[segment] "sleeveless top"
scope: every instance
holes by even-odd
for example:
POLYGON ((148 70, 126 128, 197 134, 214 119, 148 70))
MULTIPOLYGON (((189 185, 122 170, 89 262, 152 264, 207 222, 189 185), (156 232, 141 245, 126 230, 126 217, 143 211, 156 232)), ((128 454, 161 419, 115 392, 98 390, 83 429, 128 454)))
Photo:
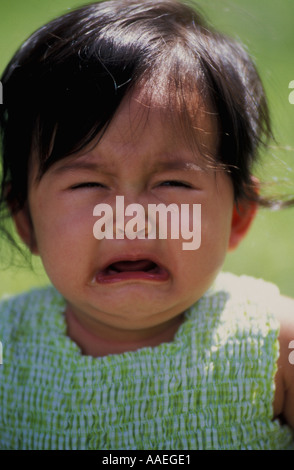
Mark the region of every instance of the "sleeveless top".
POLYGON ((53 287, 38 289, 2 301, 0 307, 0 339, 3 345, 3 363, 0 367, 0 449, 94 449, 113 450, 117 449, 180 450, 203 449, 294 449, 293 432, 273 418, 274 378, 279 351, 278 338, 279 327, 271 310, 279 295, 277 288, 271 284, 245 276, 238 277, 230 274, 221 274, 211 289, 194 305, 185 312, 185 320, 170 343, 164 343, 154 348, 143 348, 136 351, 99 358, 82 355, 78 346, 67 336, 64 315, 65 301, 53 287))

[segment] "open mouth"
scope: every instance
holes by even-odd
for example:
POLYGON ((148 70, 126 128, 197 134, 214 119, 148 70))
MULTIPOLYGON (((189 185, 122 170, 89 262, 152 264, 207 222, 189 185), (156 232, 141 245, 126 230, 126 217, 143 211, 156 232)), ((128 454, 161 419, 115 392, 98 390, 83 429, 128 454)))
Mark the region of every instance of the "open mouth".
POLYGON ((131 280, 164 281, 168 279, 169 275, 166 269, 160 266, 152 260, 146 259, 139 259, 137 260, 122 260, 114 262, 108 265, 102 270, 97 273, 95 277, 96 282, 101 283, 119 282, 124 281, 131 280))

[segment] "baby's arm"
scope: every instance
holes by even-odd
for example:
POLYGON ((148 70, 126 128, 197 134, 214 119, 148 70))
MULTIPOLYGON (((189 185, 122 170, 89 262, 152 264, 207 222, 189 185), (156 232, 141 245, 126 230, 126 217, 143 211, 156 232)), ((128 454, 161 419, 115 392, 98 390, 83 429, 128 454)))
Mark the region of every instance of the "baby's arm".
POLYGON ((274 413, 276 417, 279 416, 294 429, 294 363, 293 358, 294 354, 290 354, 294 349, 293 343, 294 339, 294 299, 283 297, 282 303, 282 307, 278 313, 278 317, 281 326, 279 338, 280 344, 280 356, 278 362, 278 370, 276 376, 276 389, 274 405, 274 413))

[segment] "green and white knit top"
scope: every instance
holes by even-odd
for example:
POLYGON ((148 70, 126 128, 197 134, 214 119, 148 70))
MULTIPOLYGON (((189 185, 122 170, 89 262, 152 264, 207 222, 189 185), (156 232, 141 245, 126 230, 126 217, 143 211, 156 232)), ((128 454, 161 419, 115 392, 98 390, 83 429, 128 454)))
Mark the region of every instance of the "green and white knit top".
POLYGON ((82 355, 77 345, 67 336, 64 315, 65 301, 53 287, 39 289, 2 301, 0 308, 0 339, 3 344, 3 363, 0 367, 0 449, 101 449, 105 450, 126 449, 184 450, 197 449, 294 449, 293 435, 289 428, 273 420, 274 378, 279 351, 277 339, 278 327, 271 310, 279 295, 277 287, 260 280, 223 273, 206 295, 186 312, 184 321, 171 343, 164 343, 154 348, 142 348, 137 351, 97 358, 82 355))

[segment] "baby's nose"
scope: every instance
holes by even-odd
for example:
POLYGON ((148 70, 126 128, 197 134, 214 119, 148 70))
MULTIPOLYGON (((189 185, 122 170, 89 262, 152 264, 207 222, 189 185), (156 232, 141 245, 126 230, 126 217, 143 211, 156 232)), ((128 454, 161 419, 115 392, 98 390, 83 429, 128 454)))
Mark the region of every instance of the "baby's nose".
POLYGON ((148 235, 151 234, 154 229, 153 224, 148 218, 148 214, 144 207, 141 205, 140 210, 136 204, 137 208, 133 208, 129 206, 126 207, 125 214, 120 213, 116 213, 114 228, 115 237, 119 239, 124 238, 133 239, 137 238, 142 239, 148 238, 148 235))

